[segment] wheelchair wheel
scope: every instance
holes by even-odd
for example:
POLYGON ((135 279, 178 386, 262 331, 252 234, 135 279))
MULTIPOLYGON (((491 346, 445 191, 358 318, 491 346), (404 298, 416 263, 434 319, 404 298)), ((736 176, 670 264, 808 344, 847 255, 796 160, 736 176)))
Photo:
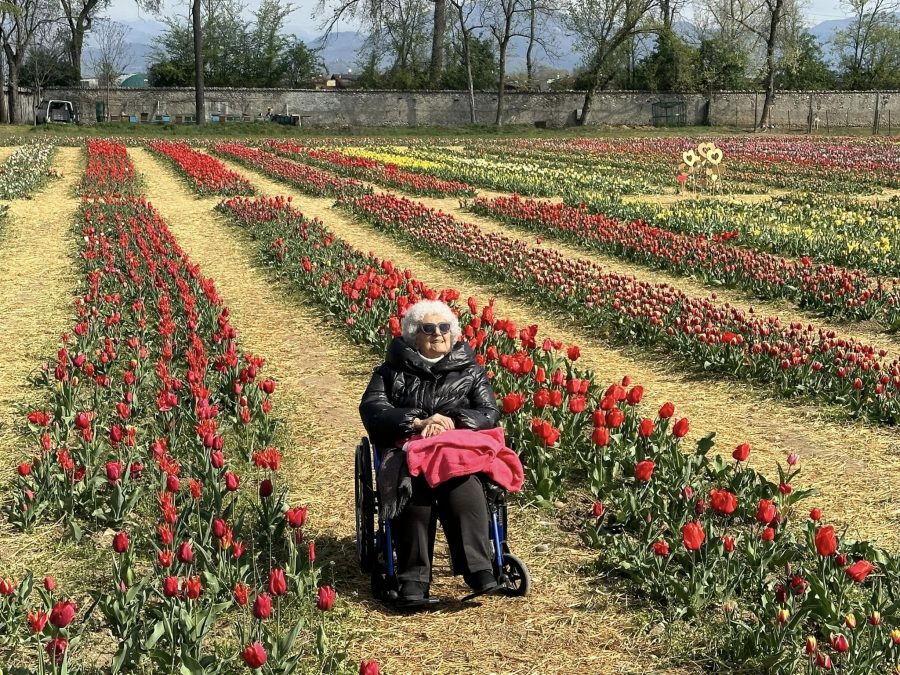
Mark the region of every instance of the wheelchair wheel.
POLYGON ((364 437, 356 449, 355 458, 355 497, 357 554, 362 572, 371 572, 376 558, 375 541, 375 512, 374 473, 372 465, 372 450, 368 438, 364 437))
POLYGON ((504 553, 502 575, 506 577, 506 584, 502 591, 505 595, 512 596, 525 596, 529 593, 531 581, 529 572, 526 564, 516 556, 510 553, 504 553))

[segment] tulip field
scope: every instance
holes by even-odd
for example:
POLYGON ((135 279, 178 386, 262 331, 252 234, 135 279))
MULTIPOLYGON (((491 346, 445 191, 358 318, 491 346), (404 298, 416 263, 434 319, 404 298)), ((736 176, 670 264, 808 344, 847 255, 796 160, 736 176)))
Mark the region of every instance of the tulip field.
POLYGON ((696 137, 455 139, 296 137, 252 140, 61 138, 10 139, 0 156, 0 661, 11 672, 50 673, 680 673, 900 673, 900 432, 900 141, 778 136, 716 137, 725 159, 721 192, 694 195, 675 180, 679 160, 696 137), (352 456, 361 433, 358 400, 408 307, 423 297, 449 302, 492 382, 507 439, 523 460, 527 486, 510 501, 510 546, 531 568, 534 590, 525 598, 491 596, 469 603, 439 544, 433 593, 444 601, 433 611, 411 615, 375 603, 355 560, 352 456))

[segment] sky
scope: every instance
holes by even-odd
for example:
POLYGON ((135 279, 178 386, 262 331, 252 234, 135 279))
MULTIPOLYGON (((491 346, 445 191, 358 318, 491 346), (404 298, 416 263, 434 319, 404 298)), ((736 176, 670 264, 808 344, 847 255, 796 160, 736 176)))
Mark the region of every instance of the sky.
MULTIPOLYGON (((289 21, 298 32, 307 33, 300 37, 311 37, 318 34, 320 21, 310 17, 317 4, 317 0, 294 0, 293 4, 298 8, 289 21)), ((845 18, 849 14, 836 0, 808 0, 808 14, 811 25, 822 21, 845 18)), ((143 20, 154 21, 154 16, 137 10, 134 0, 113 0, 107 14, 113 20, 133 22, 143 20)), ((166 11, 187 13, 187 5, 185 1, 171 0, 163 0, 166 4, 166 11)), ((246 6, 251 10, 258 4, 258 0, 246 0, 246 6)))

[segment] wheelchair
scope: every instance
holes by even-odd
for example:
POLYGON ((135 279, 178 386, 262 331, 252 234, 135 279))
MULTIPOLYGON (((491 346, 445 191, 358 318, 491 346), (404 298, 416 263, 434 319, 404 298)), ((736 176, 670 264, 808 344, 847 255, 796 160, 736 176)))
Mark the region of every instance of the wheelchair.
MULTIPOLYGON (((381 462, 381 452, 371 444, 367 437, 363 437, 355 450, 355 500, 357 557, 362 571, 370 575, 373 598, 389 603, 399 603, 394 541, 391 531, 391 521, 380 516, 380 500, 375 481, 381 462)), ((506 491, 495 483, 482 479, 488 510, 488 532, 493 551, 493 570, 499 586, 498 593, 510 596, 524 596, 529 593, 531 582, 526 563, 511 553, 506 539, 507 525, 506 491)), ((407 603, 407 606, 435 604, 437 600, 427 598, 425 602, 407 603)), ((474 593, 463 600, 475 598, 474 593)))

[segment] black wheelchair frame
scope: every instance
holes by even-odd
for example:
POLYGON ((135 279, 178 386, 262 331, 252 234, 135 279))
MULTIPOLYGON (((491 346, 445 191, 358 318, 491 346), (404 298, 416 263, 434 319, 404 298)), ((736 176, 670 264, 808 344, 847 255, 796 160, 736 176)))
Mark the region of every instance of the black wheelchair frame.
MULTIPOLYGON (((396 575, 396 558, 390 520, 380 516, 380 501, 375 481, 381 463, 381 453, 372 445, 367 437, 363 437, 356 448, 355 457, 355 496, 357 557, 362 571, 371 575, 372 594, 377 599, 388 602, 398 601, 398 583, 396 575)), ((493 549, 493 570, 499 586, 499 592, 509 596, 524 596, 528 594, 531 582, 526 563, 511 553, 506 539, 507 527, 507 514, 506 493, 504 489, 490 481, 482 480, 489 513, 489 536, 493 549)))

